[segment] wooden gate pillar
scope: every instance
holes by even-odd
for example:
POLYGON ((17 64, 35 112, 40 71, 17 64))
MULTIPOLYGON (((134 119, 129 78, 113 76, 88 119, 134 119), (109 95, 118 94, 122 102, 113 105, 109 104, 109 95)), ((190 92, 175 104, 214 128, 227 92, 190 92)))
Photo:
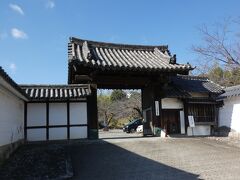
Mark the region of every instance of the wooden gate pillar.
POLYGON ((88 126, 88 138, 91 139, 98 139, 98 117, 97 100, 97 85, 95 84, 91 84, 91 95, 87 97, 87 108, 88 126))

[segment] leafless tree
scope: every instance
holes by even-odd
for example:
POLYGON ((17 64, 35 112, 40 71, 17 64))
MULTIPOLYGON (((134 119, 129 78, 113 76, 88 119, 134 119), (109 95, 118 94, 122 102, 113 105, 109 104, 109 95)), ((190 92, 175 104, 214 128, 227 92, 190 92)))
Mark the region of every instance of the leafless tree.
POLYGON ((124 98, 119 100, 116 100, 112 101, 110 95, 99 95, 98 98, 98 116, 100 121, 104 121, 105 125, 108 126, 114 121, 112 120, 116 121, 120 119, 129 118, 140 118, 142 117, 141 98, 141 94, 138 92, 134 92, 134 91, 130 93, 132 95, 128 98, 124 98))
POLYGON ((231 18, 227 18, 223 23, 214 25, 213 30, 211 26, 203 25, 200 29, 199 27, 199 32, 200 32, 202 36, 203 44, 201 45, 194 46, 192 47, 193 51, 200 55, 200 57, 205 59, 208 63, 207 64, 205 60, 205 66, 207 66, 202 69, 205 69, 209 67, 209 63, 214 62, 218 62, 223 65, 226 65, 231 68, 240 68, 240 44, 239 40, 240 36, 240 31, 232 30, 231 29, 235 29, 239 28, 240 22, 239 24, 240 21, 236 20, 232 20, 231 18))

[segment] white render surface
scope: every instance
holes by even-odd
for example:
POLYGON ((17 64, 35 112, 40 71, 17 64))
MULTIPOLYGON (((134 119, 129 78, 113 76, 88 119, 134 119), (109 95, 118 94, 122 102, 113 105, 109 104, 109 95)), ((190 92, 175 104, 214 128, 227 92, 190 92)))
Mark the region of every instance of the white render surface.
MULTIPOLYGON (((24 101, 17 96, 4 86, 6 82, 1 78, 0 79, 0 146, 8 144, 15 142, 24 138, 24 101)), ((7 87, 10 88, 12 87, 7 87)))
POLYGON ((39 128, 37 129, 28 129, 27 132, 27 140, 30 141, 45 141, 46 139, 46 129, 44 128, 39 128))
POLYGON ((176 98, 164 98, 160 101, 162 101, 162 109, 181 109, 185 106, 183 106, 183 102, 180 100, 176 98))
POLYGON ((211 128, 210 125, 196 125, 196 126, 192 128, 190 127, 187 128, 187 135, 190 136, 209 136, 211 132, 211 128))
MULTIPOLYGON (((46 103, 29 103, 28 106, 27 116, 28 126, 46 126, 46 103)), ((49 126, 62 125, 67 125, 67 103, 62 103, 59 102, 55 103, 49 103, 49 126)), ((70 124, 87 124, 87 102, 75 102, 69 104, 70 112, 70 124)), ((42 141, 46 140, 46 128, 37 128, 33 129, 27 129, 27 137, 28 141, 42 141)), ((67 127, 53 127, 49 129, 49 140, 60 140, 67 139, 67 127)), ((87 138, 87 127, 70 127, 70 139, 74 139, 87 138)))
POLYGON ((70 127, 70 139, 76 139, 87 138, 87 127, 70 127))
POLYGON ((70 103, 70 124, 87 124, 87 103, 83 102, 79 102, 81 103, 70 103))
POLYGON ((49 140, 60 140, 67 139, 67 128, 49 128, 49 140))
POLYGON ((219 127, 224 126, 226 126, 236 131, 236 132, 240 132, 240 96, 235 96, 237 97, 231 97, 224 100, 224 105, 219 110, 219 127))
POLYGON ((65 103, 49 103, 49 125, 67 125, 67 104, 65 103))
POLYGON ((46 103, 28 103, 27 108, 27 124, 28 128, 30 126, 45 126, 46 124, 46 103))

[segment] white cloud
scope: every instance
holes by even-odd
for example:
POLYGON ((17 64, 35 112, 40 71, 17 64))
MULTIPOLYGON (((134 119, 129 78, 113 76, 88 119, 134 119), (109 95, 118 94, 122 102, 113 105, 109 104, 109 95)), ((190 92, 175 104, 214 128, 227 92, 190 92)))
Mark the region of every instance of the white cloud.
POLYGON ((46 7, 46 8, 51 9, 55 7, 55 3, 54 2, 49 0, 48 2, 47 0, 46 7))
POLYGON ((9 65, 9 69, 10 69, 12 73, 16 73, 17 67, 15 63, 10 63, 9 65))
POLYGON ((13 38, 18 39, 27 39, 28 37, 26 33, 16 28, 12 28, 11 30, 11 34, 13 38))
POLYGON ((9 4, 9 7, 14 11, 22 15, 24 15, 24 12, 20 6, 15 4, 9 4))

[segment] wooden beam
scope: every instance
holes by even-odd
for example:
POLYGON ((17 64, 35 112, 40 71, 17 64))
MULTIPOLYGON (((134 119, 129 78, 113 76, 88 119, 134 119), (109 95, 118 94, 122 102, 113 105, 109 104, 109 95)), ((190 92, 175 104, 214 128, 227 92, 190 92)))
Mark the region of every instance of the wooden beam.
POLYGON ((69 141, 70 137, 70 104, 68 100, 67 105, 67 138, 69 141))
POLYGON ((46 138, 48 142, 49 139, 49 102, 46 102, 46 138))
POLYGON ((27 109, 28 107, 27 104, 28 106, 27 102, 24 102, 24 140, 27 141, 27 109))

